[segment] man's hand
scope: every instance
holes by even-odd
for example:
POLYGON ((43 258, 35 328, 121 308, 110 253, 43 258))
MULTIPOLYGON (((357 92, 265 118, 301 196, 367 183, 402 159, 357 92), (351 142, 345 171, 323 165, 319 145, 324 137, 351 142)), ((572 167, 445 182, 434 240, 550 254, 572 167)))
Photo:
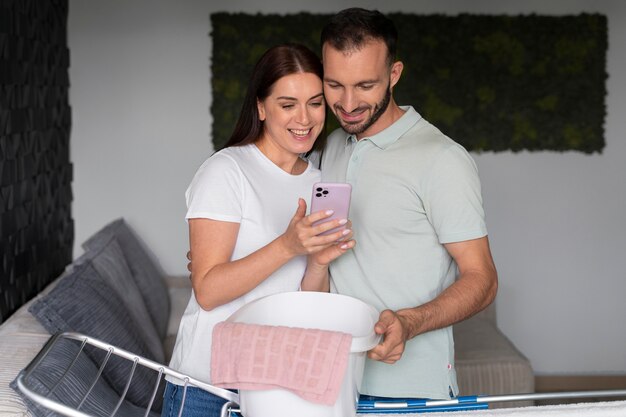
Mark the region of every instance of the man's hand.
POLYGON ((369 358, 387 363, 394 363, 401 358, 407 341, 424 333, 449 326, 466 319, 484 308, 492 302, 497 290, 497 273, 492 259, 487 236, 481 238, 467 241, 445 244, 446 248, 457 264, 459 271, 458 279, 434 299, 417 307, 401 309, 397 311, 385 310, 380 314, 379 320, 375 326, 375 333, 384 335, 383 341, 368 353, 369 358))
POLYGON ((367 353, 370 359, 381 361, 389 364, 393 364, 401 358, 405 348, 406 341, 410 338, 409 323, 408 319, 398 312, 394 312, 390 310, 385 310, 381 312, 379 319, 374 328, 375 332, 383 335, 383 341, 367 353))

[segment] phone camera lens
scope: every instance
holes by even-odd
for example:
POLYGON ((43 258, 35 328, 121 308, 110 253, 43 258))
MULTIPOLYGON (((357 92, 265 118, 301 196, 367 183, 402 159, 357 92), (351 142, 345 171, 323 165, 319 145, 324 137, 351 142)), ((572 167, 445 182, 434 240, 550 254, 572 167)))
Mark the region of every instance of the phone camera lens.
POLYGON ((323 195, 320 193, 316 193, 316 197, 320 197, 323 195))
POLYGON ((318 192, 321 192, 323 189, 320 187, 316 188, 317 193, 318 192))
POLYGON ((321 193, 325 195, 329 193, 329 191, 327 190, 325 190, 321 193))

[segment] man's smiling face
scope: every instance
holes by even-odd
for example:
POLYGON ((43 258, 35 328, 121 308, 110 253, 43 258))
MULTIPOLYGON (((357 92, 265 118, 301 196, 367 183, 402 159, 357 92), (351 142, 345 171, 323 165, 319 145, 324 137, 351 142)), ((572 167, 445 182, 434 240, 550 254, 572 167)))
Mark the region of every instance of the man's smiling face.
POLYGON ((391 98, 391 89, 399 77, 394 71, 394 66, 389 65, 387 48, 384 42, 377 40, 372 40, 363 45, 360 49, 355 49, 348 51, 340 51, 327 44, 323 45, 324 85, 324 92, 327 103, 337 118, 343 129, 348 133, 355 134, 360 138, 378 133, 390 124, 385 117, 391 98))

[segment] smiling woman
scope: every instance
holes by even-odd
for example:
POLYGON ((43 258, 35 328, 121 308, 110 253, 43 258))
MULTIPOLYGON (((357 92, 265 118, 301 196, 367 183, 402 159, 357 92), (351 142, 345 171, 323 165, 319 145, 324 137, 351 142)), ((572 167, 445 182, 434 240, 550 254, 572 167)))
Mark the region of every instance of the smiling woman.
POLYGON ((270 95, 257 103, 260 119, 264 124, 263 133, 255 144, 269 159, 282 169, 293 174, 301 174, 307 168, 307 163, 297 156, 311 150, 324 125, 325 111, 321 79, 317 75, 310 73, 295 73, 283 77, 276 82, 270 95))
MULTIPOLYGON (((313 148, 324 125, 325 115, 322 81, 322 66, 318 57, 303 45, 287 44, 271 48, 260 58, 253 71, 237 124, 225 147, 208 158, 198 170, 186 192, 190 241, 193 263, 191 267, 193 292, 181 321, 170 367, 206 382, 211 383, 210 357, 213 328, 244 304, 264 296, 289 291, 306 290, 329 291, 328 264, 354 246, 350 232, 338 231, 325 235, 318 235, 345 223, 348 219, 337 219, 313 226, 314 222, 330 216, 331 212, 317 212, 306 216, 307 202, 314 183, 321 179, 320 171, 299 156, 313 148)), ((187 401, 183 415, 201 412, 206 416, 219 416, 224 400, 200 389, 187 392, 187 401)), ((168 381, 163 409, 163 416, 177 415, 182 401, 184 382, 168 376, 168 381)))

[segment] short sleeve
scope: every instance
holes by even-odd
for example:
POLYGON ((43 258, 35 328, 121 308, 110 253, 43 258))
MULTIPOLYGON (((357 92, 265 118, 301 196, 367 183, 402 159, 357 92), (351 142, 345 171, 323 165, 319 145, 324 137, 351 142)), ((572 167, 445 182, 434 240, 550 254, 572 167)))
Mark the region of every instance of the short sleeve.
POLYGON ((235 160, 224 154, 216 153, 206 160, 198 170, 186 192, 187 213, 185 218, 188 220, 192 218, 201 218, 240 223, 242 216, 243 191, 241 170, 235 160))
POLYGON ((477 168, 474 161, 464 148, 455 144, 442 151, 434 162, 424 187, 426 191, 424 201, 426 213, 438 236, 439 242, 443 244, 447 243, 464 241, 484 237, 487 233, 481 191, 481 187, 477 168))

